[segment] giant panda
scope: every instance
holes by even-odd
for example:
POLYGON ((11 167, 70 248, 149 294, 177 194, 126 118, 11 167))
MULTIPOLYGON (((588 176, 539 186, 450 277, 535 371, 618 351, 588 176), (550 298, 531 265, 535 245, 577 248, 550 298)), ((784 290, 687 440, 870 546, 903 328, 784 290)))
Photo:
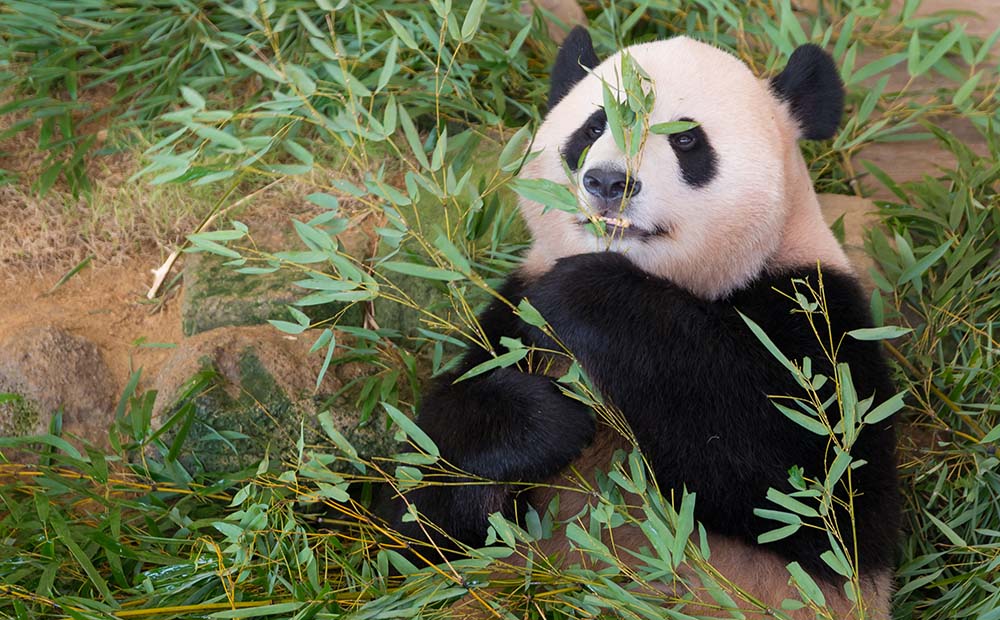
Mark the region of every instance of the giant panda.
MULTIPOLYGON (((622 51, 600 63, 586 29, 576 28, 561 45, 552 73, 548 114, 535 135, 533 150, 541 152, 522 170, 522 178, 547 179, 570 187, 581 203, 581 213, 551 210, 524 198, 519 205, 534 239, 521 268, 510 276, 479 320, 491 350, 470 347, 455 371, 434 381, 418 408, 417 423, 438 446, 442 458, 488 484, 430 485, 405 496, 434 528, 395 516, 395 529, 418 540, 429 535, 440 549, 450 549, 449 539, 482 546, 493 511, 516 519, 522 501, 544 510, 555 491, 543 485, 525 493, 519 483, 564 483, 568 472, 606 468, 613 451, 629 444, 607 424, 595 421, 591 410, 561 392, 541 365, 502 368, 456 383, 455 378, 504 351, 499 340, 506 335, 540 347, 556 347, 542 332, 523 323, 512 310, 525 297, 539 311, 609 403, 624 415, 665 496, 686 490, 696 493, 695 517, 708 530, 712 565, 767 609, 795 596, 784 565, 796 561, 815 578, 838 617, 861 617, 842 589, 843 581, 818 556, 829 547, 825 532, 807 528, 773 544, 758 544, 757 537, 776 524, 754 515, 754 508, 768 507, 767 488, 790 491, 789 469, 798 465, 809 476, 821 478, 832 455, 828 440, 791 423, 774 405, 770 396, 803 394, 791 375, 754 336, 739 312, 758 323, 789 360, 811 359, 815 371, 833 376, 819 340, 836 347, 838 362, 849 362, 858 396, 881 402, 895 393, 878 345, 844 336, 847 331, 870 326, 867 303, 843 251, 823 219, 798 140, 832 138, 843 112, 844 91, 832 58, 813 44, 797 48, 780 74, 762 80, 734 55, 684 36, 630 46, 625 51, 648 75, 656 96, 649 123, 688 120, 698 125, 682 133, 649 136, 631 170, 607 127, 602 83, 615 84, 622 51), (795 302, 794 278, 823 289, 832 323, 814 332, 795 302), (587 223, 603 222, 604 234, 587 223)), ((853 471, 856 547, 867 618, 888 618, 891 577, 900 520, 892 420, 865 429, 852 454, 867 463, 853 471)), ((559 517, 568 520, 589 500, 588 495, 562 492, 559 517)), ((543 545, 544 551, 574 562, 563 539, 543 545)), ((643 544, 615 531, 618 546, 643 544)), ((712 615, 712 609, 691 604, 689 613, 712 615)), ((440 561, 436 550, 424 550, 424 557, 440 561)), ((792 617, 813 617, 807 608, 792 617)))

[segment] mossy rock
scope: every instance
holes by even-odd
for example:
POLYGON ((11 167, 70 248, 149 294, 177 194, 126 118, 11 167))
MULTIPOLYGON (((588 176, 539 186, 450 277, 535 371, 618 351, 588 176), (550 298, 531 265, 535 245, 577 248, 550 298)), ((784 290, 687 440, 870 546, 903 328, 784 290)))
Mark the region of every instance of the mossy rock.
POLYGON ((21 437, 37 433, 41 424, 45 423, 40 412, 38 403, 32 401, 21 394, 13 393, 4 393, 0 398, 0 437, 21 437))
MULTIPOLYGON (((292 320, 287 307, 308 293, 292 284, 303 276, 288 270, 279 270, 269 274, 242 274, 224 263, 231 259, 211 254, 194 254, 186 263, 183 273, 184 292, 181 311, 183 332, 187 337, 220 327, 244 326, 265 324, 269 319, 292 320)), ((302 308, 312 318, 331 316, 342 310, 345 304, 327 304, 302 308)), ((349 310, 348 320, 361 321, 361 308, 356 306, 349 310)))
MULTIPOLYGON (((307 450, 331 451, 332 447, 321 428, 317 417, 321 408, 345 383, 334 369, 330 370, 318 390, 314 387, 320 358, 308 355, 309 341, 285 338, 269 326, 216 329, 186 340, 175 351, 157 377, 155 385, 159 395, 154 417, 155 427, 169 424, 163 439, 170 446, 181 434, 178 461, 191 472, 230 472, 257 465, 267 454, 272 462, 292 463, 297 459, 300 434, 307 450), (200 389, 190 394, 191 377, 201 377, 200 389)), ((362 458, 388 454, 396 449, 390 434, 381 431, 384 424, 376 415, 364 425, 359 423, 360 414, 343 400, 335 400, 330 410, 335 428, 351 441, 362 458)))
MULTIPOLYGON (((182 304, 182 324, 185 335, 194 335, 221 327, 256 325, 264 324, 270 319, 291 320, 287 307, 310 292, 296 287, 293 283, 304 275, 291 269, 282 269, 269 274, 242 274, 226 264, 230 258, 204 253, 195 253, 188 256, 184 271, 184 292, 182 304)), ((379 326, 413 337, 423 325, 421 309, 434 311, 449 308, 445 285, 441 282, 395 273, 390 277, 413 301, 414 309, 380 298, 374 302, 374 317, 379 326)), ((425 192, 417 203, 400 207, 400 212, 414 230, 428 239, 436 238, 437 231, 447 230, 452 237, 464 234, 463 218, 468 207, 467 201, 453 200, 442 201, 425 192)), ((493 176, 500 145, 485 140, 475 133, 464 132, 449 141, 463 155, 451 163, 459 167, 472 166, 473 172, 468 183, 474 187, 493 176)), ((374 249, 377 256, 383 257, 397 251, 377 235, 375 219, 365 219, 337 236, 342 251, 362 262, 369 261, 374 249)), ((305 249, 292 228, 288 223, 257 226, 250 224, 257 247, 273 251, 305 249)), ((345 304, 332 304, 300 308, 314 321, 338 316, 337 324, 359 326, 364 323, 367 305, 354 303, 343 315, 345 304)), ((422 254, 422 248, 410 238, 400 250, 402 256, 393 260, 407 260, 406 254, 422 254)), ((512 192, 491 198, 511 209, 516 199, 512 192)), ((527 240, 527 232, 518 223, 512 235, 527 240)))

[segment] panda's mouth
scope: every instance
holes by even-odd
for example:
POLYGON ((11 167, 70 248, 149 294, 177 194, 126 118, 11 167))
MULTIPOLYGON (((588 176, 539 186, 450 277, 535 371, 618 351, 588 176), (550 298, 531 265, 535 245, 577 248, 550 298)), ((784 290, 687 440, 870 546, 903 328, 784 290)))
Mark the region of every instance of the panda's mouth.
POLYGON ((620 229, 628 229, 632 228, 632 223, 629 219, 622 217, 615 218, 603 216, 597 216, 596 219, 605 223, 609 227, 620 229))
POLYGON ((587 227, 592 233, 614 239, 647 239, 655 236, 666 235, 670 232, 658 226, 653 230, 648 230, 637 226, 630 219, 623 217, 614 217, 595 215, 590 219, 579 221, 580 225, 587 227), (603 235, 600 232, 603 227, 603 235))

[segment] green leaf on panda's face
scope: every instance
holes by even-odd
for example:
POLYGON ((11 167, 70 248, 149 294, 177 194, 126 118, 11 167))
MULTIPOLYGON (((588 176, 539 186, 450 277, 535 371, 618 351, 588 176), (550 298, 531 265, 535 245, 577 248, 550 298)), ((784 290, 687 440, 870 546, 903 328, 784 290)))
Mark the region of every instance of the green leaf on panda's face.
POLYGON ((624 152, 625 148, 624 126, 623 119, 621 112, 621 105, 611 90, 610 86, 605 82, 603 85, 603 98, 604 108, 608 123, 608 127, 611 132, 616 144, 620 150, 624 152))
POLYGON ((669 122, 659 123, 650 126, 650 132, 655 134, 668 135, 685 132, 698 127, 700 123, 692 121, 673 121, 669 122))

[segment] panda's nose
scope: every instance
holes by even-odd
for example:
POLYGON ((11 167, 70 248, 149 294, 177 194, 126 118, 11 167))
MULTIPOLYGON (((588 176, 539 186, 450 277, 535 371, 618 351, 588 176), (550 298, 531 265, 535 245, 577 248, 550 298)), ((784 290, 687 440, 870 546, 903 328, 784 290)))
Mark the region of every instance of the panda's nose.
POLYGON ((604 168, 593 168, 585 173, 583 180, 584 187, 588 193, 604 200, 618 200, 630 198, 641 190, 641 183, 636 179, 619 170, 604 168))

